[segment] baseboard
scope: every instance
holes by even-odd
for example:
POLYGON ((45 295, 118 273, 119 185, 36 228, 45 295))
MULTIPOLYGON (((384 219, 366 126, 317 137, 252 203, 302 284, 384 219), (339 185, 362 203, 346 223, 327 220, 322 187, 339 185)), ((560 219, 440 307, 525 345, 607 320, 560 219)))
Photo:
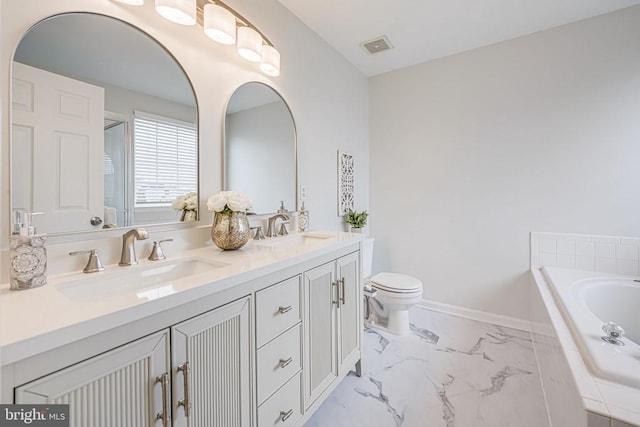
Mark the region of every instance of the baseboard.
POLYGON ((526 320, 487 312, 476 310, 429 300, 423 299, 417 306, 432 310, 465 318, 520 330, 530 332, 530 322, 526 320))

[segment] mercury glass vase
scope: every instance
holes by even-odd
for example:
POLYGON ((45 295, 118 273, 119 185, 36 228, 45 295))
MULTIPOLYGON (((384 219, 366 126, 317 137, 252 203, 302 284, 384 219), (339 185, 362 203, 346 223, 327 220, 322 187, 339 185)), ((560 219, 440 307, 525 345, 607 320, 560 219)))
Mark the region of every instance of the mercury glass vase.
POLYGON ((192 222, 197 220, 197 212, 193 210, 183 210, 182 213, 180 221, 183 222, 192 222))
POLYGON ((234 250, 240 248, 248 242, 250 235, 250 229, 248 220, 245 212, 237 211, 231 212, 215 212, 211 233, 211 237, 214 243, 220 248, 224 250, 234 250))

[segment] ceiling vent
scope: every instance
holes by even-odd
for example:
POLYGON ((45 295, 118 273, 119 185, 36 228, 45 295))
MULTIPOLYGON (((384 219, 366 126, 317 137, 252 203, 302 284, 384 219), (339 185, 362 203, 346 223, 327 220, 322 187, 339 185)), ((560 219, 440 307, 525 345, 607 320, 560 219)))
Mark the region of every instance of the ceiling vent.
POLYGON ((374 54, 391 49, 394 48, 393 47, 386 36, 382 36, 372 40, 368 41, 361 44, 362 47, 367 50, 370 54, 374 54))

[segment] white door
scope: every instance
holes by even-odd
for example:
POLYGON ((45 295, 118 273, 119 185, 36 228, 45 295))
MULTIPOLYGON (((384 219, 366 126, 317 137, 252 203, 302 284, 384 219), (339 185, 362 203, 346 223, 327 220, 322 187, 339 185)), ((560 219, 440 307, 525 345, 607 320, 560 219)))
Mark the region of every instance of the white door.
POLYGON ((336 313, 339 302, 338 298, 337 285, 335 278, 335 261, 320 266, 304 273, 305 311, 305 363, 304 368, 306 377, 305 386, 305 408, 308 408, 337 376, 336 341, 336 313))
POLYGON ((173 401, 174 427, 245 427, 251 425, 250 371, 250 342, 249 319, 250 296, 206 313, 172 327, 173 367, 174 390, 173 401))
POLYGON ((340 291, 340 307, 338 311, 338 323, 339 327, 338 338, 338 356, 339 370, 341 374, 354 368, 354 364, 360 359, 360 350, 362 329, 363 329, 360 311, 362 297, 360 288, 359 275, 359 258, 357 252, 337 259, 337 279, 339 283, 340 291))
POLYGON ((90 224, 90 219, 96 216, 102 218, 104 211, 103 180, 104 132, 104 89, 99 87, 19 63, 13 62, 12 123, 12 157, 11 161, 12 207, 46 213, 35 220, 40 232, 49 233, 88 230, 99 227, 90 224))
MULTIPOLYGON (((168 330, 141 339, 27 384, 16 389, 15 404, 70 404, 70 427, 158 427, 163 424, 156 420, 157 414, 162 412, 164 407, 170 412, 169 337, 168 330), (166 384, 159 381, 166 378, 166 384)), ((169 427, 169 417, 165 427, 169 427)))

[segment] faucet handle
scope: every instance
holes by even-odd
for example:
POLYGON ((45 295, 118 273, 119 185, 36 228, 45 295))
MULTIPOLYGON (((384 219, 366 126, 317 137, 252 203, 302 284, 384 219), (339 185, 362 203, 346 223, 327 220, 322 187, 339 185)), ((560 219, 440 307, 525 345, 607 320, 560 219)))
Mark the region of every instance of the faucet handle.
POLYGON ((161 244, 165 242, 171 242, 174 240, 171 238, 167 239, 165 239, 158 241, 154 241, 152 250, 148 258, 148 260, 154 261, 166 259, 166 257, 162 248, 161 244))
POLYGON ((280 225, 280 229, 278 233, 278 234, 282 236, 287 235, 289 234, 287 229, 286 226, 286 225, 290 223, 289 219, 284 221, 282 221, 280 225))
POLYGON ((264 234, 263 233, 263 229, 261 225, 253 227, 250 227, 251 230, 256 230, 253 239, 256 240, 264 240, 265 238, 264 234))
POLYGON ((104 267, 99 257, 99 253, 98 249, 89 249, 91 250, 78 251, 70 252, 69 255, 74 256, 82 254, 89 254, 89 258, 87 263, 83 270, 84 273, 92 273, 104 271, 104 267))

